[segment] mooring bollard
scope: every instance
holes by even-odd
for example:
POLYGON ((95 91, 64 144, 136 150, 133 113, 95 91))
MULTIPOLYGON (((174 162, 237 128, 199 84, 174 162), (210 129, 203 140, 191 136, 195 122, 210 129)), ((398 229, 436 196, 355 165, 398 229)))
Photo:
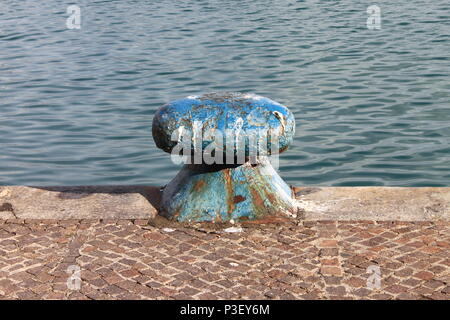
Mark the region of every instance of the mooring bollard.
POLYGON ((284 106, 267 98, 251 94, 235 93, 213 93, 200 96, 192 96, 169 103, 161 107, 156 113, 153 120, 152 134, 158 148, 170 153, 177 159, 184 159, 184 166, 174 179, 162 191, 161 214, 168 218, 182 222, 189 221, 195 222, 208 221, 218 222, 276 218, 283 216, 296 214, 297 209, 292 189, 285 183, 275 170, 269 160, 268 155, 277 155, 287 149, 293 139, 295 128, 295 120, 293 114, 284 106))

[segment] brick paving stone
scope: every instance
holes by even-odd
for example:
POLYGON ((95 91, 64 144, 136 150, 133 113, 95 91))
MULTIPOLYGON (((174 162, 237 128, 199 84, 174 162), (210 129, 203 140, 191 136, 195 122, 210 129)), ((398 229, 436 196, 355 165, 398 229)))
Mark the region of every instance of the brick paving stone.
POLYGON ((295 222, 274 226, 244 227, 244 232, 237 234, 229 234, 216 230, 210 233, 204 231, 207 227, 192 228, 176 226, 174 232, 165 232, 148 224, 148 220, 4 220, 0 221, 0 299, 259 299, 450 299, 450 222, 348 221, 313 221, 295 222), (75 275, 69 270, 74 266, 80 267, 81 288, 68 288, 68 280, 75 275), (380 287, 369 286, 372 265, 380 269, 380 287))

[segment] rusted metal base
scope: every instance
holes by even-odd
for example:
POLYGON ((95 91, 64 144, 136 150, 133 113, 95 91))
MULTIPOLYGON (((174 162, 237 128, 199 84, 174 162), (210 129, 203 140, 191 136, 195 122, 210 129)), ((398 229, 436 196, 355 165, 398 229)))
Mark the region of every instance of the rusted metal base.
POLYGON ((204 221, 217 222, 233 220, 237 222, 245 220, 264 219, 270 216, 284 216, 296 214, 297 208, 292 189, 285 183, 272 166, 267 158, 262 158, 257 164, 245 163, 239 166, 221 165, 208 166, 204 165, 185 165, 175 178, 164 188, 162 200, 161 214, 168 218, 182 222, 191 221, 199 222, 204 221))

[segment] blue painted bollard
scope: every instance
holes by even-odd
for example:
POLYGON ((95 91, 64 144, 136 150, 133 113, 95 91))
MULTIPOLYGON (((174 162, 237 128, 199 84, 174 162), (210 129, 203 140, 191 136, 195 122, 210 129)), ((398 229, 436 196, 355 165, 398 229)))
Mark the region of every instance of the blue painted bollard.
POLYGON ((157 111, 153 120, 152 133, 157 147, 169 153, 174 161, 183 162, 184 166, 176 176, 163 190, 161 206, 161 214, 167 218, 183 222, 191 222, 212 221, 216 222, 279 218, 297 214, 297 209, 292 189, 285 183, 275 170, 269 160, 269 156, 275 157, 287 149, 293 139, 295 128, 295 120, 293 114, 284 106, 267 98, 251 94, 235 93, 213 93, 200 96, 192 96, 166 104, 157 111))

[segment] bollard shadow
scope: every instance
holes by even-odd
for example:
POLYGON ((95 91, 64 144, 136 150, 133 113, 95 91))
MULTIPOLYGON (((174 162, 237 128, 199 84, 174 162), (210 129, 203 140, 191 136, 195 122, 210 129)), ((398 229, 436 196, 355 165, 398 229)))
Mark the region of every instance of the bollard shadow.
POLYGON ((81 199, 87 197, 92 194, 97 194, 101 193, 108 194, 119 194, 136 193, 140 194, 159 212, 161 201, 161 188, 153 186, 134 186, 136 185, 127 186, 120 185, 114 186, 109 186, 93 185, 91 186, 29 186, 31 187, 43 190, 55 192, 59 192, 58 197, 61 199, 81 199))

